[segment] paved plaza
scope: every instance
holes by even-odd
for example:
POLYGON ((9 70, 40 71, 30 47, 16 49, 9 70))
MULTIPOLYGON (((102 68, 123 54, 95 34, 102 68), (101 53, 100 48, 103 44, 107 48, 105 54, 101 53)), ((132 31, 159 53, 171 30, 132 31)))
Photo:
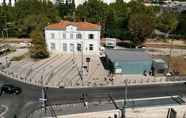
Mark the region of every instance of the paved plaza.
POLYGON ((121 75, 123 74, 109 75, 109 71, 105 69, 98 55, 84 55, 84 56, 83 60, 81 54, 52 54, 49 58, 41 60, 33 60, 30 58, 26 58, 20 61, 11 61, 10 63, 11 58, 22 55, 29 52, 28 51, 27 49, 20 49, 15 52, 9 54, 5 56, 0 57, 0 62, 5 65, 8 62, 10 62, 9 66, 5 66, 5 68, 0 70, 1 74, 3 74, 13 79, 16 79, 23 82, 36 85, 38 86, 57 87, 67 87, 71 88, 78 87, 91 87, 114 86, 121 86, 125 85, 126 79, 128 85, 149 84, 156 84, 172 82, 181 82, 185 81, 185 76, 181 77, 167 77, 163 76, 159 77, 148 76, 138 75, 121 75), (88 64, 86 61, 87 56, 88 57, 90 58, 90 62, 88 64), (83 63, 83 75, 82 72, 82 61, 83 63))
POLYGON ((53 54, 51 57, 43 60, 35 61, 31 59, 28 58, 20 61, 12 62, 11 61, 11 65, 7 68, 2 71, 20 80, 29 83, 37 85, 42 85, 50 87, 60 87, 64 86, 65 87, 69 87, 82 86, 82 84, 89 86, 92 84, 96 83, 102 79, 106 77, 106 73, 102 64, 98 56, 94 55, 95 56, 84 56, 83 60, 84 64, 83 65, 88 67, 83 69, 83 78, 82 75, 82 68, 81 70, 82 64, 82 60, 81 55, 63 54, 53 54), (90 57, 90 60, 89 65, 86 61, 86 57, 90 57))

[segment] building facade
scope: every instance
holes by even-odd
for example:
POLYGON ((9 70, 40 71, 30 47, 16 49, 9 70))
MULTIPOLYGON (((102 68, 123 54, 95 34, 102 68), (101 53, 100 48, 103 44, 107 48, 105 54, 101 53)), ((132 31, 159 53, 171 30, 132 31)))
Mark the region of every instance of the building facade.
POLYGON ((84 54, 97 54, 99 53, 100 43, 100 33, 101 29, 100 25, 90 23, 86 22, 79 22, 61 21, 63 22, 48 25, 45 29, 45 38, 47 45, 49 51, 52 52, 74 53, 81 53, 83 49, 84 54))
MULTIPOLYGON (((55 2, 59 3, 63 3, 64 4, 69 3, 69 4, 73 2, 73 0, 50 0, 54 3, 55 2)), ((82 4, 87 1, 89 0, 74 0, 75 5, 76 7, 82 4)), ((116 2, 116 0, 100 0, 107 4, 110 4, 116 2)), ((130 0, 122 0, 125 2, 130 2, 130 0)))
POLYGON ((0 5, 4 5, 3 4, 14 6, 16 2, 16 0, 0 0, 0 5))
MULTIPOLYGON (((82 4, 87 1, 89 0, 75 0, 75 5, 76 7, 82 4)), ((100 0, 107 4, 110 4, 116 2, 116 0, 100 0)), ((122 0, 127 3, 131 1, 132 0, 122 0)))
MULTIPOLYGON (((39 0, 42 1, 49 1, 53 3, 54 4, 58 4, 59 3, 64 4, 69 3, 70 4, 74 1, 72 0, 39 0)), ((19 1, 17 0, 0 0, 0 5, 6 4, 7 5, 15 6, 16 1, 19 1)), ((76 7, 82 4, 87 1, 89 0, 74 0, 75 5, 76 7)), ((116 2, 116 0, 100 0, 107 4, 110 4, 116 2)), ((131 0, 124 0, 124 2, 128 2, 131 0)))
MULTIPOLYGON (((15 3, 20 0, 0 0, 0 6, 5 5, 15 6, 15 3)), ((56 0, 38 0, 41 1, 51 1, 54 5, 56 2, 56 0)))
POLYGON ((106 49, 106 53, 107 65, 110 65, 111 69, 112 72, 116 74, 120 74, 137 75, 143 75, 145 73, 149 73, 151 72, 152 62, 152 57, 143 50, 129 49, 106 49))

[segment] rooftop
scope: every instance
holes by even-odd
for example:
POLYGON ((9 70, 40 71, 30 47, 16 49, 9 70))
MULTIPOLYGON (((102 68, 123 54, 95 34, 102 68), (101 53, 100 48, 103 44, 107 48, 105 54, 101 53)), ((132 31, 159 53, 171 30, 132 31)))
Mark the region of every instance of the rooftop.
POLYGON ((139 61, 148 60, 152 60, 152 57, 146 53, 142 50, 130 49, 106 49, 106 54, 108 58, 112 61, 139 61))
POLYGON ((52 29, 56 30, 57 29, 61 30, 65 30, 67 26, 71 25, 77 27, 79 31, 80 30, 101 30, 101 26, 100 25, 86 22, 76 22, 66 21, 62 21, 60 22, 52 24, 50 24, 45 28, 48 29, 52 29))

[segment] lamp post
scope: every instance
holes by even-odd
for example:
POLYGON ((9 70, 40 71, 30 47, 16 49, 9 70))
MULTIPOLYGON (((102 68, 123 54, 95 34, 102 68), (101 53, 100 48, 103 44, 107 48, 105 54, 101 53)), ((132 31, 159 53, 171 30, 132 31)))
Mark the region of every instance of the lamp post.
POLYGON ((90 57, 88 57, 86 58, 87 66, 87 70, 89 73, 89 69, 90 57))
POLYGON ((127 82, 127 80, 125 80, 125 91, 123 104, 122 111, 121 110, 122 114, 121 118, 126 118, 126 114, 127 102, 127 92, 128 88, 126 87, 128 87, 127 82))
POLYGON ((84 43, 82 39, 82 44, 81 57, 81 74, 82 86, 84 86, 83 80, 84 82, 83 78, 84 80, 84 63, 83 65, 84 59, 84 51, 83 53, 84 49, 84 43))

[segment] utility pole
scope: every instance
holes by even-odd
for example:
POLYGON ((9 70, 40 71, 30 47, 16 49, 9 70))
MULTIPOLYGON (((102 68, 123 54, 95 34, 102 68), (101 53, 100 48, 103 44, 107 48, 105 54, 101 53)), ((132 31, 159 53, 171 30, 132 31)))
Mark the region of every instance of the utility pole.
POLYGON ((41 98, 39 98, 39 100, 41 103, 41 108, 43 109, 44 108, 45 115, 47 112, 47 107, 48 107, 48 109, 50 112, 52 116, 52 117, 57 118, 57 116, 52 106, 48 106, 47 105, 48 100, 47 96, 46 92, 47 94, 47 89, 48 88, 44 87, 43 83, 44 85, 43 80, 43 74, 41 77, 42 90, 41 88, 41 98))
POLYGON ((127 91, 128 93, 127 88, 128 90, 127 86, 128 88, 127 81, 126 79, 125 81, 125 91, 123 104, 122 113, 122 118, 126 118, 126 114, 127 102, 127 91))
POLYGON ((83 65, 84 61, 84 43, 82 38, 82 44, 81 57, 81 74, 82 86, 84 86, 84 81, 83 83, 84 79, 84 63, 83 65))
POLYGON ((114 100, 110 94, 109 97, 116 109, 119 109, 121 112, 121 118, 126 118, 126 114, 127 102, 127 92, 128 92, 127 88, 128 84, 127 86, 127 80, 125 80, 125 88, 124 99, 122 109, 121 107, 120 109, 114 100))

